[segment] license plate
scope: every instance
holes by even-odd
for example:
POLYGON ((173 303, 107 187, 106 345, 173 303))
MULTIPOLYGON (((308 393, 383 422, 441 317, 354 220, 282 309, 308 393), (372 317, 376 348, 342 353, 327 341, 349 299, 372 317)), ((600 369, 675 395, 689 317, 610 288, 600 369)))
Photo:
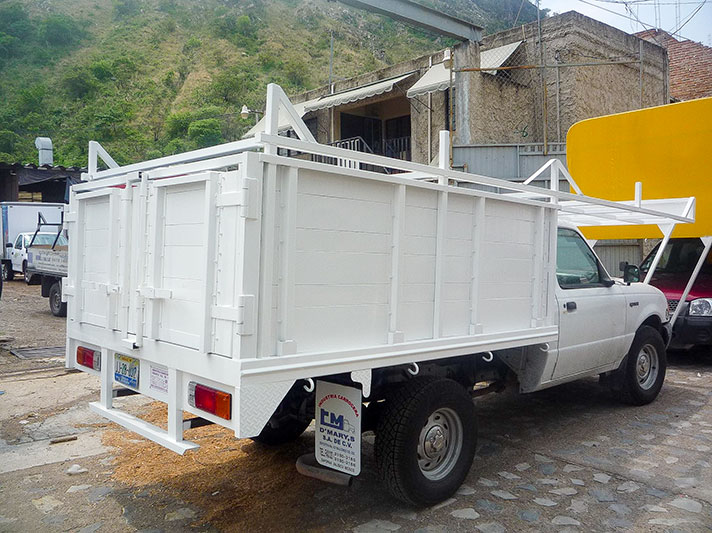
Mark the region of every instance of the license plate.
POLYGON ((114 377, 115 381, 132 388, 138 388, 140 361, 137 359, 123 355, 115 354, 114 363, 114 377))

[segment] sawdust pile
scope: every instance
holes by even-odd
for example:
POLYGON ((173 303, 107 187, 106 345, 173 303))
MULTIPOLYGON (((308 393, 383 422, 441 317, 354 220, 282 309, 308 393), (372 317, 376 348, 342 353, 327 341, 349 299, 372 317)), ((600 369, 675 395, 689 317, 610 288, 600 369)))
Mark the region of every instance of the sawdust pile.
MULTIPOLYGON (((199 443, 201 447, 182 456, 123 429, 111 429, 104 432, 103 443, 119 450, 115 462, 114 479, 131 487, 143 489, 154 487, 158 490, 168 490, 178 498, 200 508, 202 512, 202 520, 223 531, 275 531, 300 529, 308 518, 303 516, 307 511, 300 504, 306 494, 312 494, 317 487, 316 482, 297 474, 294 463, 297 457, 311 449, 310 439, 305 436, 293 444, 275 448, 268 448, 247 440, 237 440, 231 431, 216 425, 188 430, 184 438, 199 443)), ((167 416, 165 403, 154 401, 140 418, 165 428, 167 416)))

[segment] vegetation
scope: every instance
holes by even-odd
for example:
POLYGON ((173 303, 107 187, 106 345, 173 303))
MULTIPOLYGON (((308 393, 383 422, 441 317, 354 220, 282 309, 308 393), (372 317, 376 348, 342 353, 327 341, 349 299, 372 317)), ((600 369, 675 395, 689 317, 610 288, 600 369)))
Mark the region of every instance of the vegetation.
MULTIPOLYGON (((37 162, 34 137, 51 136, 55 149, 55 164, 84 166, 89 139, 99 140, 120 164, 238 139, 254 122, 254 115, 245 120, 238 115, 243 103, 253 109, 263 108, 266 84, 273 81, 283 86, 288 93, 298 93, 327 83, 331 34, 335 39, 334 69, 337 76, 348 77, 443 48, 451 42, 382 17, 325 0, 200 0, 66 0, 50 3, 43 0, 0 0, 0 162, 37 162)), ((519 11, 518 24, 536 18, 535 6, 515 0, 422 0, 425 4, 469 18, 492 32, 512 25, 519 11)))

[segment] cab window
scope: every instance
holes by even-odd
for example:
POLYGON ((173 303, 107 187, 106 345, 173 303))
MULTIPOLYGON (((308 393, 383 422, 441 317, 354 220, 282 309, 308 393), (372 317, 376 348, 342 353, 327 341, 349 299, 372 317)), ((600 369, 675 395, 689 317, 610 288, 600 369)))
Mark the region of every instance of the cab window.
POLYGON ((22 247, 23 236, 21 235, 19 235, 16 240, 15 245, 14 244, 15 249, 21 249, 22 247))
POLYGON ((600 266, 596 257, 581 236, 576 232, 570 229, 560 228, 558 232, 557 243, 557 266, 556 270, 557 280, 561 288, 566 289, 608 286, 611 281, 600 266))

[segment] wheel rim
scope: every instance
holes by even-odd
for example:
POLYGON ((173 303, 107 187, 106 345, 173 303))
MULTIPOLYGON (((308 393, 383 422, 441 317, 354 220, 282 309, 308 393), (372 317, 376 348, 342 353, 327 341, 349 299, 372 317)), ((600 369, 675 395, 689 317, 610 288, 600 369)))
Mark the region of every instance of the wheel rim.
POLYGON ((433 412, 428 418, 420 432, 417 451, 418 457, 418 463, 421 473, 429 480, 439 480, 447 476, 453 469, 460 455, 463 443, 463 430, 461 421, 456 412, 449 408, 442 408, 433 412))
POLYGON ((636 374, 640 387, 645 390, 650 389, 657 380, 659 369, 659 360, 656 348, 650 344, 642 346, 637 357, 636 364, 636 374))
POLYGON ((61 304, 61 298, 60 294, 56 291, 55 291, 52 296, 52 307, 55 312, 58 310, 61 304))

